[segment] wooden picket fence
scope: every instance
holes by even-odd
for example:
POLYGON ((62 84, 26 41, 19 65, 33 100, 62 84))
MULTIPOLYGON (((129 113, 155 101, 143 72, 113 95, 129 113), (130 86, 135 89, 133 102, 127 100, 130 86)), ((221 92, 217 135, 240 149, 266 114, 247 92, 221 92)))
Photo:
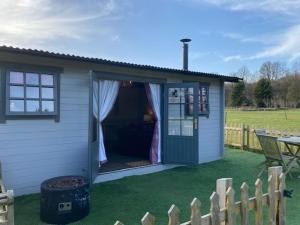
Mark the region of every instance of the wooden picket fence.
MULTIPOLYGON (((237 147, 241 149, 246 149, 261 150, 261 147, 257 138, 255 134, 255 129, 261 129, 263 128, 258 128, 251 126, 243 124, 226 124, 225 127, 225 134, 224 141, 226 146, 227 146, 237 147)), ((278 130, 266 129, 266 133, 272 136, 300 136, 300 131, 286 131, 288 130, 282 131, 278 130)), ((286 148, 285 147, 282 143, 282 148, 286 148)))
MULTIPOLYGON (((236 202, 235 199, 235 191, 232 186, 232 179, 228 178, 218 179, 216 185, 216 192, 213 192, 210 198, 211 205, 210 208, 210 213, 202 216, 201 209, 201 203, 196 197, 191 203, 191 214, 190 221, 182 223, 180 221, 180 210, 174 205, 172 205, 168 212, 169 222, 168 220, 168 225, 235 225, 239 215, 241 225, 249 225, 250 219, 249 211, 254 210, 255 212, 255 225, 263 225, 264 223, 263 207, 268 206, 268 225, 286 225, 286 205, 284 196, 285 184, 285 176, 282 172, 282 167, 276 166, 278 167, 270 167, 268 171, 268 193, 263 194, 262 187, 262 181, 258 178, 255 184, 256 191, 255 192, 255 197, 249 198, 247 183, 243 183, 241 187, 241 200, 236 202)), ((141 220, 141 225, 155 225, 155 217, 148 212, 147 212, 141 220)), ((119 220, 114 225, 124 225, 119 220)))
POLYGON ((6 190, 3 183, 2 179, 1 162, 0 163, 0 225, 14 225, 14 194, 12 190, 6 190))

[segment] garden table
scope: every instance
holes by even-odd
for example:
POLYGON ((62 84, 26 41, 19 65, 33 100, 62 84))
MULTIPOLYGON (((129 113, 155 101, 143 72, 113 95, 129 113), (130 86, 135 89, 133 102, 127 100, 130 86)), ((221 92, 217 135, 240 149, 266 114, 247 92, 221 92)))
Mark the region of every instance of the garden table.
POLYGON ((293 157, 295 159, 299 166, 300 166, 300 137, 279 137, 277 140, 280 142, 284 143, 286 147, 289 152, 289 156, 293 157), (291 146, 295 146, 297 148, 291 148, 291 146))

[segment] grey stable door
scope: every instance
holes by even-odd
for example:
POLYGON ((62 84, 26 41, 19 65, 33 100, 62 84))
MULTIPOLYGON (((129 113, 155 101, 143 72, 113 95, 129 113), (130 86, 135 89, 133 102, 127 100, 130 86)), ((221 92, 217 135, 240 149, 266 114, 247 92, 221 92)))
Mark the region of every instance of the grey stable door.
POLYGON ((164 138, 163 161, 165 163, 194 164, 198 163, 198 119, 199 105, 198 103, 199 99, 198 94, 199 88, 198 83, 177 83, 175 84, 166 84, 164 90, 164 138))

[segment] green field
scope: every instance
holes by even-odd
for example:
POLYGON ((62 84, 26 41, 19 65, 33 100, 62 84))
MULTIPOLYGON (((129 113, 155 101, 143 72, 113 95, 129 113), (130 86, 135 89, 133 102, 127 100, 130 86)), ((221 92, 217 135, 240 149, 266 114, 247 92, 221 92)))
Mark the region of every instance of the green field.
POLYGON ((245 111, 230 109, 226 109, 225 118, 227 124, 234 123, 239 124, 244 123, 244 124, 253 126, 257 128, 261 128, 281 130, 291 130, 300 131, 300 109, 292 110, 287 110, 265 111, 245 111))

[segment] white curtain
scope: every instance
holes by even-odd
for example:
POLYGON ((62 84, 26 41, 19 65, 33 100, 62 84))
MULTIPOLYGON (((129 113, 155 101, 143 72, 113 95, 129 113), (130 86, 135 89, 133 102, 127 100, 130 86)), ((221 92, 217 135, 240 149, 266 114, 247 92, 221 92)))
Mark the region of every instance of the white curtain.
POLYGON ((157 120, 156 125, 156 131, 154 134, 155 136, 152 143, 152 147, 156 145, 157 150, 153 152, 156 154, 157 159, 157 163, 160 163, 161 161, 161 112, 160 114, 161 104, 160 85, 158 84, 149 84, 150 89, 151 93, 151 98, 154 112, 157 120))
POLYGON ((99 123, 99 161, 103 163, 107 161, 106 153, 105 150, 103 133, 102 126, 101 122, 105 119, 113 107, 113 106, 118 95, 119 88, 120 84, 121 83, 117 81, 105 80, 102 80, 98 81, 94 81, 93 84, 93 112, 99 123))

